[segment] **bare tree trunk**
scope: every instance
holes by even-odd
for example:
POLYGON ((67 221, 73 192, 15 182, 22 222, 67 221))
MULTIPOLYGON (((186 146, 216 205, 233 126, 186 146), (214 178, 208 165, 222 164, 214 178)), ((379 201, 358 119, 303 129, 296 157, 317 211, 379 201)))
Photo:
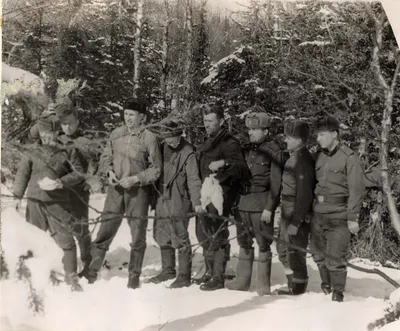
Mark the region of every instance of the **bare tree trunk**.
POLYGON ((397 54, 397 63, 394 75, 390 84, 386 80, 383 75, 380 65, 379 54, 382 47, 383 29, 386 23, 386 17, 384 12, 382 12, 381 17, 377 17, 369 4, 365 4, 365 7, 371 17, 373 18, 375 26, 375 38, 373 39, 374 45, 372 57, 372 66, 377 80, 384 93, 385 99, 385 106, 382 119, 381 146, 380 151, 381 173, 383 188, 388 200, 388 205, 393 226, 400 236, 400 216, 397 210, 396 204, 393 197, 389 181, 388 164, 388 153, 390 132, 392 125, 391 117, 393 109, 393 98, 398 77, 400 70, 400 56, 397 54))
POLYGON ((134 68, 134 88, 133 95, 136 96, 137 92, 140 87, 140 64, 141 58, 140 54, 141 46, 141 36, 142 28, 143 12, 144 0, 138 0, 138 5, 136 25, 135 41, 134 50, 134 59, 135 63, 134 68))
POLYGON ((190 95, 191 90, 192 86, 192 75, 193 49, 193 30, 192 7, 192 0, 186 0, 186 56, 186 60, 184 72, 184 97, 186 102, 190 95))

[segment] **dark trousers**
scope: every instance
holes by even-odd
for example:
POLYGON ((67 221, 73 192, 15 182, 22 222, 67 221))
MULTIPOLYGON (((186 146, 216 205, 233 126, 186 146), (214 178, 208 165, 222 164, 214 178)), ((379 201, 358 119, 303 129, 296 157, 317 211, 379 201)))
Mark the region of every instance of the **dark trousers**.
POLYGON ((49 230, 50 234, 54 239, 57 244, 64 252, 63 263, 65 272, 70 273, 77 272, 76 247, 74 237, 74 219, 68 210, 64 205, 67 202, 44 202, 28 200, 29 222, 34 225, 45 231, 49 230))
POLYGON ((109 248, 120 226, 125 214, 129 225, 131 234, 131 249, 136 257, 134 262, 132 258, 129 267, 129 273, 138 276, 140 275, 146 246, 146 232, 148 223, 148 219, 143 217, 148 216, 149 200, 148 187, 136 187, 130 190, 126 191, 121 188, 108 187, 108 191, 101 220, 100 227, 96 238, 93 242, 92 259, 91 270, 97 271, 101 268, 105 253, 109 248))
POLYGON ((285 269, 291 269, 293 272, 293 282, 297 282, 300 283, 308 280, 308 276, 306 260, 306 253, 298 250, 285 244, 287 242, 300 248, 306 249, 308 244, 310 229, 310 224, 304 221, 300 224, 297 235, 287 235, 287 229, 293 216, 294 210, 294 203, 292 202, 282 201, 281 210, 281 221, 279 227, 279 238, 280 240, 277 244, 277 250, 279 258, 285 269))
POLYGON ((272 217, 271 222, 267 223, 261 221, 262 212, 255 212, 239 211, 239 219, 236 224, 237 232, 237 237, 238 243, 241 248, 248 249, 252 248, 253 244, 254 237, 259 247, 260 252, 265 253, 263 252, 271 251, 270 247, 273 241, 273 239, 266 237, 264 233, 268 234, 269 236, 273 236, 274 232, 274 214, 272 217))
POLYGON ((315 214, 312 222, 311 239, 311 247, 313 258, 318 267, 319 268, 323 287, 331 288, 336 291, 343 292, 345 288, 347 271, 345 259, 350 243, 351 235, 347 225, 347 221, 342 219, 330 219, 322 214, 315 214))

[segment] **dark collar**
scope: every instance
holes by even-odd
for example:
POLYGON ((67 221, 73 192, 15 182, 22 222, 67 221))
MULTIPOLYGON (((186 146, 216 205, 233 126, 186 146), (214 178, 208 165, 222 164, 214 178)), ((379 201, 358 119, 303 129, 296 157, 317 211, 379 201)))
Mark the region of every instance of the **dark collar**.
POLYGON ((338 144, 332 151, 326 150, 328 149, 323 149, 323 153, 328 156, 331 157, 340 149, 340 144, 338 144))

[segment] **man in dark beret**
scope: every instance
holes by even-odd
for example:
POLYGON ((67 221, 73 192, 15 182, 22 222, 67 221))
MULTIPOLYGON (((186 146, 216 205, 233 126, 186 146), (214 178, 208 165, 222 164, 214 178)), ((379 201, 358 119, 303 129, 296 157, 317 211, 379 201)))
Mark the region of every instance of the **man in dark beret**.
POLYGON ((288 280, 288 291, 278 291, 278 294, 284 294, 297 295, 305 293, 308 281, 308 277, 306 261, 306 254, 290 247, 287 247, 282 241, 288 242, 304 249, 307 249, 310 225, 306 220, 306 216, 311 212, 314 197, 315 179, 315 163, 313 158, 306 146, 310 131, 307 123, 299 120, 296 120, 285 125, 284 131, 287 148, 291 155, 285 164, 282 179, 281 210, 281 217, 279 229, 281 241, 277 243, 277 249, 280 260, 284 266, 286 275, 288 280))
POLYGON ((311 247, 314 260, 318 266, 322 282, 321 286, 324 293, 328 294, 332 293, 332 300, 342 302, 344 297, 343 293, 345 289, 347 274, 345 259, 350 242, 351 234, 357 234, 359 230, 359 213, 365 192, 364 173, 359 157, 355 152, 339 141, 339 123, 334 117, 328 116, 317 121, 315 127, 318 142, 323 151, 316 156, 316 178, 315 199, 313 208, 314 214, 311 233, 311 247))
POLYGON ((226 282, 226 287, 231 290, 247 291, 250 287, 254 256, 253 239, 255 238, 259 247, 257 281, 257 292, 260 296, 271 294, 270 284, 272 257, 271 246, 272 242, 271 238, 274 233, 274 216, 280 200, 280 196, 283 166, 287 158, 282 149, 270 137, 269 129, 271 125, 271 118, 265 113, 253 113, 247 116, 246 121, 251 144, 245 150, 245 158, 251 172, 251 179, 241 197, 238 207, 240 220, 237 224, 237 239, 240 247, 239 258, 236 273, 236 279, 226 282), (263 233, 267 233, 271 237, 266 237, 263 233))
POLYGON ((101 268, 106 254, 120 226, 125 214, 131 231, 131 250, 128 268, 129 273, 128 288, 135 289, 139 287, 142 267, 146 246, 146 233, 148 222, 148 214, 151 198, 152 186, 159 178, 162 167, 162 160, 157 136, 145 127, 148 115, 147 105, 142 99, 130 98, 125 102, 123 115, 124 125, 114 130, 100 159, 99 174, 106 174, 110 184, 107 191, 107 195, 101 219, 100 228, 93 243, 92 252, 92 261, 88 271, 89 284, 96 281, 98 272, 101 268))
POLYGON ((194 211, 202 213, 200 194, 202 184, 199 175, 199 170, 193 146, 182 136, 183 131, 175 121, 163 122, 163 127, 160 136, 162 140, 163 170, 158 183, 158 195, 157 199, 154 226, 154 238, 160 248, 161 254, 162 269, 160 273, 149 280, 153 283, 160 283, 176 277, 170 288, 178 288, 191 286, 191 268, 192 250, 188 230, 189 218, 187 214, 194 211), (175 253, 178 249, 178 275, 176 275, 175 253))

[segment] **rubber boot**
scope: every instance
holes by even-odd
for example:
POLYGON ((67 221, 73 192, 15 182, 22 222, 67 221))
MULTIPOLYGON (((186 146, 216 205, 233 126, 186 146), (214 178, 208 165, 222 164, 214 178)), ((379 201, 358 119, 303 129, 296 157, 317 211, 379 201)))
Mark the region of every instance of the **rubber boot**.
POLYGON ((105 250, 97 248, 93 246, 91 252, 91 256, 92 258, 88 270, 84 276, 87 280, 88 280, 89 284, 93 284, 97 279, 98 273, 102 266, 105 258, 106 252, 105 250))
POLYGON ((71 273, 66 273, 65 276, 65 283, 71 286, 71 291, 82 292, 83 290, 83 289, 79 283, 79 279, 78 275, 75 272, 71 273))
POLYGON ((167 247, 169 248, 161 248, 161 260, 162 268, 161 272, 157 275, 149 279, 149 282, 157 284, 164 282, 168 280, 173 279, 176 277, 175 263, 176 263, 175 258, 175 251, 173 248, 167 247))
POLYGON ((202 284, 200 287, 200 290, 205 291, 212 291, 224 288, 224 276, 226 264, 227 263, 226 258, 226 250, 225 248, 221 248, 214 253, 213 274, 212 278, 207 282, 202 284))
POLYGON ((214 252, 212 251, 210 251, 204 254, 205 269, 206 268, 204 275, 202 277, 195 279, 193 279, 193 283, 200 285, 204 283, 206 283, 211 280, 213 271, 213 256, 214 252))
POLYGON ((278 290, 277 293, 279 295, 292 295, 293 293, 292 288, 293 278, 293 274, 288 274, 286 275, 287 279, 287 285, 288 289, 287 290, 281 289, 283 290, 278 290))
POLYGON ((174 282, 172 283, 170 287, 171 289, 176 288, 189 287, 191 284, 191 276, 192 260, 191 251, 190 247, 186 248, 183 248, 179 249, 178 254, 178 268, 179 266, 178 276, 174 282))
POLYGON ((234 280, 225 282, 225 287, 230 290, 247 291, 250 287, 252 275, 252 271, 254 258, 254 248, 248 249, 240 248, 239 254, 239 258, 237 267, 236 272, 236 276, 234 280))
POLYGON ((336 271, 330 273, 331 277, 332 287, 333 291, 332 296, 332 301, 341 302, 343 302, 344 297, 343 293, 346 285, 347 271, 336 271))
POLYGON ((139 249, 131 249, 129 265, 128 267, 129 275, 127 287, 131 289, 135 289, 139 287, 140 285, 139 276, 140 278, 144 257, 146 247, 139 249))
POLYGON ((271 295, 270 282, 271 273, 272 259, 272 253, 269 251, 265 252, 260 252, 259 255, 258 267, 257 278, 257 292, 259 296, 267 295, 271 295))
POLYGON ((330 272, 325 265, 318 265, 321 281, 321 288, 324 294, 329 294, 331 293, 331 277, 330 272))

